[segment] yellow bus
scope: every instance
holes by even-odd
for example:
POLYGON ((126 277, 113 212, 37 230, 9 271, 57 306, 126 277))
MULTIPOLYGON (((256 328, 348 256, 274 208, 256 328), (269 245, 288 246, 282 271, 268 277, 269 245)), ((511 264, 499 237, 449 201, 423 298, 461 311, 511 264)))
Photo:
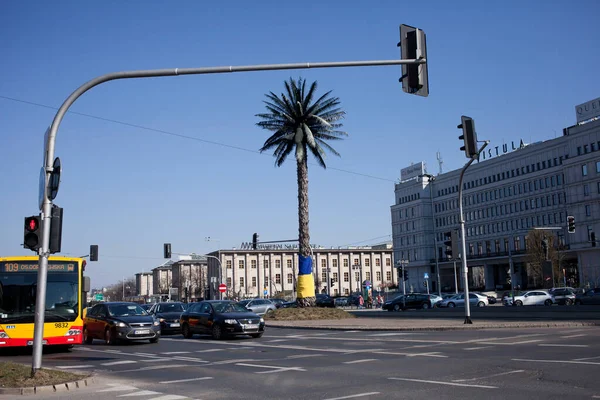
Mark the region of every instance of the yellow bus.
MULTIPOLYGON (((82 344, 83 311, 86 301, 86 294, 89 290, 89 278, 82 276, 87 262, 82 258, 74 258, 59 256, 50 256, 48 263, 45 318, 43 336, 43 344, 49 346, 63 346, 69 348, 76 344, 82 344)), ((17 257, 0 257, 0 347, 33 346, 35 309, 37 290, 39 256, 19 256, 17 257)))

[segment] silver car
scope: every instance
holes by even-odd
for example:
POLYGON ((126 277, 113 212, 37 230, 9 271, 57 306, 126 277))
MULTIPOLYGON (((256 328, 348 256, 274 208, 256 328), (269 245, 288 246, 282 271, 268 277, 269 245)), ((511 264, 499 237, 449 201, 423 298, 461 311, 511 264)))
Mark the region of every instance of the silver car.
POLYGON ((549 306, 556 302, 554 298, 548 291, 544 290, 531 290, 533 291, 528 291, 518 296, 514 296, 514 303, 516 306, 531 305, 545 305, 549 306))
MULTIPOLYGON (((438 307, 446 307, 450 308, 459 307, 464 307, 464 293, 459 293, 438 303, 438 307)), ((487 297, 476 293, 469 293, 469 302, 470 306, 483 307, 489 305, 489 301, 487 297)))
POLYGON ((246 300, 243 300, 238 303, 247 309, 258 315, 263 315, 274 312, 277 308, 276 305, 267 299, 250 299, 246 300))

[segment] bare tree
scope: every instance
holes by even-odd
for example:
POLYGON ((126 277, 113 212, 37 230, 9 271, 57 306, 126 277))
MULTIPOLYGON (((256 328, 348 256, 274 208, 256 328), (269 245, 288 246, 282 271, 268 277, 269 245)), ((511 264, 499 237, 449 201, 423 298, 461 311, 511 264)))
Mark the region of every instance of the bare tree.
POLYGON ((552 275, 553 279, 552 286, 559 286, 563 275, 561 266, 564 262, 565 256, 558 251, 558 244, 556 238, 551 232, 542 230, 532 230, 526 235, 527 251, 526 259, 527 265, 528 286, 533 287, 542 287, 544 284, 542 266, 543 262, 547 260, 552 262, 552 275))

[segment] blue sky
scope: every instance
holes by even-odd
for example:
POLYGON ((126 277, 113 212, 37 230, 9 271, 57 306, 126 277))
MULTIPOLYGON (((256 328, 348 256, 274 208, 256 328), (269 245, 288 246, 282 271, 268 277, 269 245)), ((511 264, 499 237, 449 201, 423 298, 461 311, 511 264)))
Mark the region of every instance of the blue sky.
POLYGON ((162 264, 162 243, 171 241, 174 252, 201 253, 240 246, 258 232, 262 241, 297 238, 297 190, 294 158, 278 169, 271 155, 257 153, 269 134, 255 126, 266 92, 282 93, 284 79, 300 77, 319 82, 320 94, 331 89, 347 113, 343 128, 350 136, 332 144, 342 157, 329 156, 327 171, 310 162, 309 179, 311 242, 325 246, 365 245, 391 240, 390 208, 401 169, 415 162, 426 161, 429 173, 438 173, 436 151, 442 153, 444 172, 459 168, 466 162, 456 128, 462 114, 475 118, 479 139, 490 139, 490 147, 521 140, 532 142, 554 138, 575 122, 574 106, 600 96, 597 20, 600 4, 596 1, 565 2, 529 1, 480 2, 446 1, 326 1, 283 2, 274 0, 255 2, 142 1, 60 2, 24 1, 0 2, 0 172, 3 194, 0 198, 0 255, 32 254, 22 248, 23 217, 37 213, 37 196, 44 132, 67 96, 83 83, 104 73, 127 70, 307 62, 398 59, 398 25, 404 23, 422 28, 427 34, 430 88, 429 98, 408 95, 401 91, 399 66, 241 73, 112 81, 91 90, 75 102, 58 131, 56 153, 63 163, 63 177, 56 203, 64 208, 63 254, 86 255, 90 244, 100 245, 100 261, 87 267, 95 288, 162 264))

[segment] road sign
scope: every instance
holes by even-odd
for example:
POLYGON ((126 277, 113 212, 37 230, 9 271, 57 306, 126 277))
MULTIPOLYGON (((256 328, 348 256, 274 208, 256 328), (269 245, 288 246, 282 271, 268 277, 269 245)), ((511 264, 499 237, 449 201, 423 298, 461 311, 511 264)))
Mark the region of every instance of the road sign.
POLYGON ((61 170, 61 165, 60 158, 56 157, 53 164, 53 170, 50 175, 48 183, 48 190, 47 195, 50 200, 54 200, 56 198, 58 191, 60 182, 61 170))
POLYGON ((219 285, 219 292, 223 293, 226 292, 227 288, 227 286, 223 283, 219 285))
POLYGON ((429 279, 429 277, 428 273, 424 273, 424 279, 429 279))
POLYGON ((263 293, 264 295, 268 295, 268 290, 264 290, 263 293))
POLYGON ((98 293, 96 294, 95 295, 95 301, 103 301, 104 299, 104 297, 102 293, 98 293))

